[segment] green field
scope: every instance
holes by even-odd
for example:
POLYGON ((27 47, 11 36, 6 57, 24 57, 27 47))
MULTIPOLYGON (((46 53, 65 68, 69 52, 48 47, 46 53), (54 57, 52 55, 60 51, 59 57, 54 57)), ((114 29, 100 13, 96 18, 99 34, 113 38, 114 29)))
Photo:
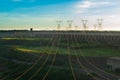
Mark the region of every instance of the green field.
POLYGON ((2 38, 1 40, 0 38, 1 49, 3 49, 2 47, 11 48, 11 50, 21 52, 31 53, 35 53, 36 55, 36 53, 40 54, 38 53, 54 54, 55 54, 57 49, 57 53, 59 53, 61 55, 69 55, 67 54, 75 55, 77 54, 79 56, 89 56, 94 57, 92 56, 97 57, 107 57, 120 56, 120 47, 114 47, 107 45, 108 46, 101 44, 97 44, 90 42, 92 43, 80 42, 74 42, 69 45, 71 50, 70 53, 67 51, 67 42, 65 42, 59 41, 59 45, 58 46, 56 45, 51 46, 51 44, 49 44, 50 39, 33 38, 32 38, 2 38))
MULTIPOLYGON (((120 56, 120 47, 116 46, 109 45, 104 43, 100 43, 96 41, 92 42, 82 42, 78 40, 74 41, 72 41, 72 38, 69 42, 68 40, 43 38, 1 38, 0 41, 0 66, 4 67, 3 72, 0 71, 0 79, 7 80, 13 80, 16 78, 28 69, 33 64, 38 60, 40 56, 42 56, 41 60, 34 66, 34 68, 29 71, 26 75, 22 76, 19 80, 26 80, 37 71, 39 67, 45 63, 45 64, 42 68, 32 79, 33 80, 41 80, 46 74, 47 71, 49 71, 49 76, 48 74, 45 80, 73 80, 73 77, 70 71, 71 71, 70 67, 69 66, 69 60, 66 58, 70 55, 72 57, 76 57, 74 56, 81 57, 98 57, 105 58, 109 57, 120 56), (57 55, 58 57, 54 60, 54 56, 57 55), (59 60, 59 56, 62 56, 64 57, 60 57, 60 59, 59 60), (48 60, 47 57, 47 56, 49 56, 48 60), (53 60, 54 62, 52 65, 53 60), (46 64, 45 62, 46 60, 46 64), (50 68, 50 72, 49 70, 50 68)), ((75 74, 83 80, 88 80, 91 76, 87 74, 84 74, 80 72, 77 72, 77 74, 75 74), (78 73, 79 75, 79 76, 77 75, 78 73)), ((82 67, 80 66, 79 66, 77 62, 76 63, 72 63, 76 70, 77 69, 82 67)))

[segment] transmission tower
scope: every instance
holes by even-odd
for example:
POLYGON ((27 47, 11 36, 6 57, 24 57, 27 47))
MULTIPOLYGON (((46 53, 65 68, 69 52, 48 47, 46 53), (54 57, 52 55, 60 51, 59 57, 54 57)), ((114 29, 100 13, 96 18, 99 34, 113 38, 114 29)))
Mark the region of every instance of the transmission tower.
POLYGON ((78 26, 75 26, 75 30, 78 30, 78 26))
POLYGON ((97 24, 92 25, 94 26, 94 30, 97 30, 97 24))
POLYGON ((97 19, 98 23, 98 30, 102 30, 102 25, 103 19, 97 19))
POLYGON ((87 30, 87 26, 86 23, 87 25, 87 20, 82 20, 83 24, 83 25, 84 30, 87 30))
POLYGON ((68 20, 68 29, 71 30, 73 21, 72 20, 68 20))
POLYGON ((60 30, 61 26, 61 22, 63 22, 59 20, 58 22, 57 20, 57 30, 60 30))

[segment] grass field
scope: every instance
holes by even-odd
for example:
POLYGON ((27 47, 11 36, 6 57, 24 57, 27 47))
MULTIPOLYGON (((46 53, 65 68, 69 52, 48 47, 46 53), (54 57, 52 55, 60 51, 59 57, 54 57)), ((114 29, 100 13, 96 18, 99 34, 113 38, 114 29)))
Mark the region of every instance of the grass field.
POLYGON ((76 61, 73 59, 75 56, 80 57, 99 57, 104 58, 120 56, 120 47, 117 46, 117 47, 109 45, 104 43, 92 42, 88 42, 74 41, 71 40, 71 42, 66 40, 57 40, 59 39, 54 40, 47 38, 48 39, 40 38, 1 38, 0 41, 0 66, 2 66, 0 70, 4 67, 3 72, 0 72, 0 79, 7 80, 13 80, 23 73, 33 64, 38 60, 40 56, 42 56, 41 60, 38 63, 40 64, 36 64, 33 69, 32 69, 25 75, 20 78, 20 80, 26 80, 38 70, 39 70, 40 66, 42 66, 45 62, 45 64, 41 70, 31 79, 34 80, 42 80, 42 79, 49 69, 50 69, 50 71, 45 80, 73 80, 73 77, 71 72, 70 62, 68 57, 71 56, 71 61, 74 68, 75 73, 78 79, 80 78, 83 80, 88 80, 91 76, 83 72, 77 72, 80 70, 81 70, 81 66, 78 65, 78 62, 74 62, 76 61), (54 58, 57 53, 57 56, 54 62, 54 58), (77 70, 75 69, 78 69, 78 71, 77 70), (48 57, 49 55, 49 59, 48 57))
MULTIPOLYGON (((58 53, 62 55, 69 55, 67 54, 76 55, 74 54, 76 52, 77 55, 80 56, 84 55, 85 56, 103 57, 119 56, 120 56, 120 49, 119 47, 115 47, 107 46, 99 44, 100 45, 93 43, 89 43, 89 44, 85 42, 81 42, 79 43, 75 42, 69 45, 71 50, 71 53, 68 53, 67 48, 66 50, 67 46, 66 42, 62 43, 63 42, 60 42, 58 47, 54 46, 49 45, 51 44, 48 45, 48 41, 49 43, 50 39, 46 39, 34 38, 19 38, 21 39, 17 38, 4 38, 0 39, 0 41, 1 46, 3 46, 5 47, 5 45, 8 49, 8 47, 16 51, 31 53, 41 53, 54 54, 56 53, 56 49, 58 53), (75 49, 75 52, 74 51, 75 49)), ((2 47, 1 48, 2 50, 2 47)))

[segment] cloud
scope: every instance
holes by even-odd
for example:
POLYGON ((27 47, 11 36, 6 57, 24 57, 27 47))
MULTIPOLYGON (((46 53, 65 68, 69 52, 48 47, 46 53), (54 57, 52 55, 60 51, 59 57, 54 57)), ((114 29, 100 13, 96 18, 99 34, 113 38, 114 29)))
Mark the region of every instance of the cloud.
POLYGON ((84 1, 76 6, 79 8, 88 8, 93 7, 102 6, 113 5, 115 3, 109 2, 98 2, 88 1, 84 1))
POLYGON ((25 2, 35 2, 37 0, 11 0, 14 2, 22 2, 20 1, 25 2))
POLYGON ((89 8, 92 4, 93 3, 89 1, 85 1, 83 2, 82 3, 82 4, 77 5, 77 8, 89 8))
POLYGON ((100 2, 94 1, 86 0, 84 1, 83 1, 79 3, 78 2, 75 6, 77 10, 76 13, 83 13, 87 12, 88 9, 93 8, 103 7, 104 6, 115 5, 115 3, 103 1, 98 1, 100 2))

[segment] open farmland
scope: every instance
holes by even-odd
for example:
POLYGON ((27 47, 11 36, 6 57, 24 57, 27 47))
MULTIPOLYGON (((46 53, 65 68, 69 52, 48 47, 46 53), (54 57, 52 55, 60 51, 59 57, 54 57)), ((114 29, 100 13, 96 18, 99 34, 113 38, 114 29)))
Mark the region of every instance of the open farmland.
POLYGON ((106 62, 107 58, 112 57, 120 56, 120 47, 117 42, 113 44, 114 43, 107 43, 103 41, 99 41, 94 39, 90 40, 86 40, 76 39, 76 35, 68 36, 67 38, 63 38, 56 33, 56 34, 49 38, 44 38, 26 37, 28 38, 23 37, 17 38, 19 37, 9 37, 1 38, 0 41, 0 63, 1 65, 0 78, 4 80, 76 80, 81 80, 79 79, 86 80, 90 80, 88 79, 97 80, 105 80, 107 79, 114 80, 118 79, 120 74, 115 72, 107 71, 108 66, 107 66, 106 62))

